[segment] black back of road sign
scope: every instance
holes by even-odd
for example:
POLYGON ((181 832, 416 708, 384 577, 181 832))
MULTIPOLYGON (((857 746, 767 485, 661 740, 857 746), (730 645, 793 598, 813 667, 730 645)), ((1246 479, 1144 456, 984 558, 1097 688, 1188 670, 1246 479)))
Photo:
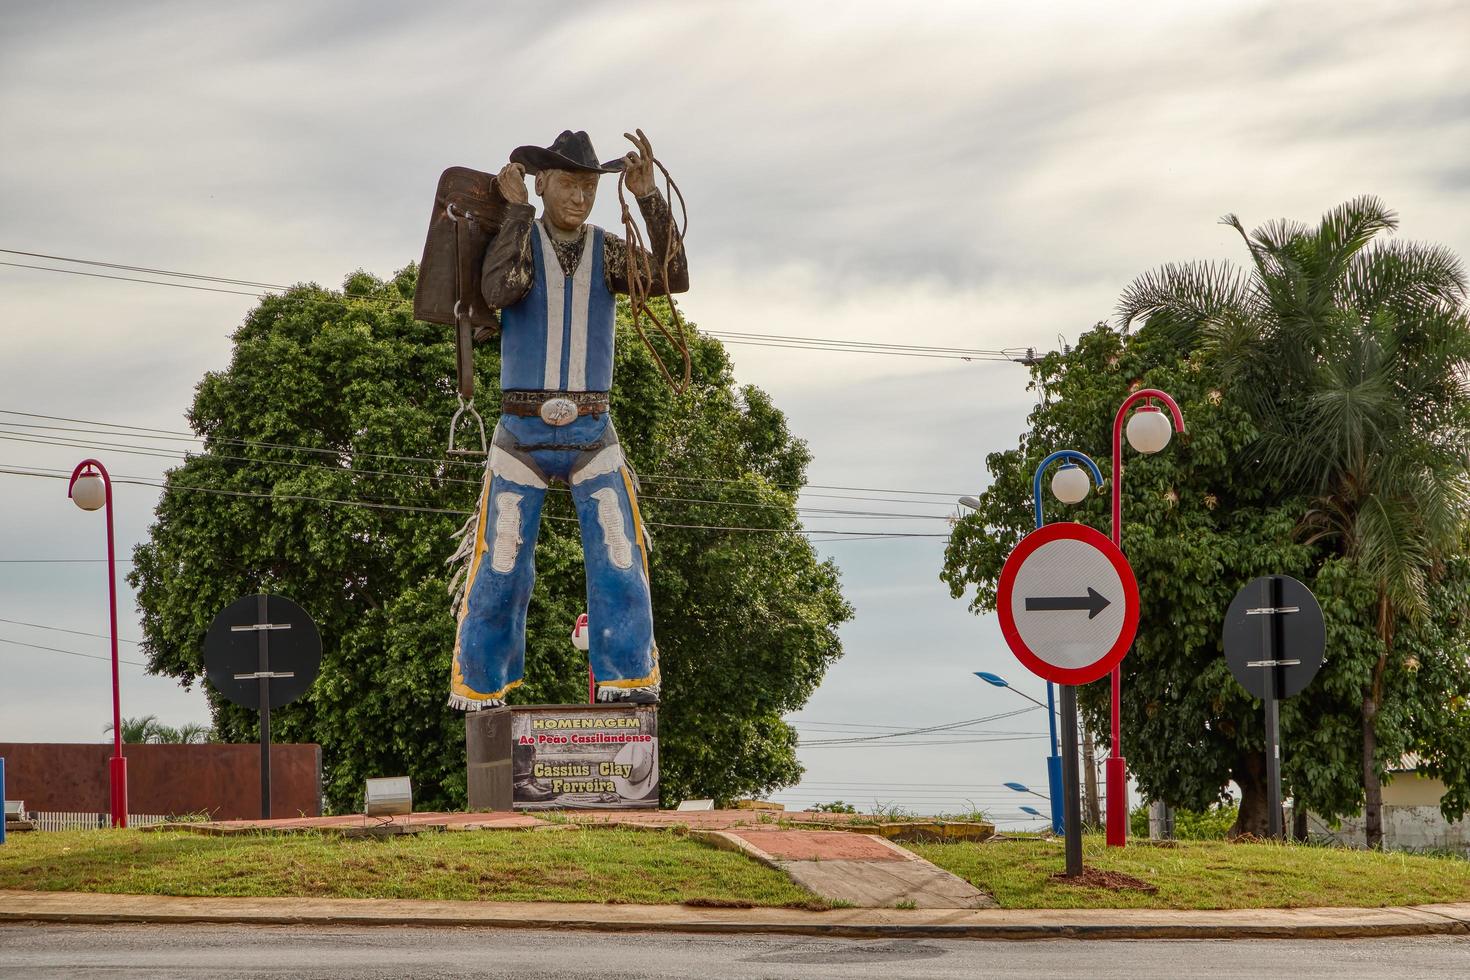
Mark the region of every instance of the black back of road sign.
POLYGON ((259 679, 241 679, 239 675, 250 675, 260 672, 260 629, 253 628, 263 624, 273 627, 267 631, 269 670, 274 675, 269 681, 270 708, 281 707, 297 699, 309 689, 320 669, 322 643, 316 625, 304 609, 290 600, 274 595, 265 597, 265 618, 260 617, 260 596, 249 596, 236 600, 215 617, 205 638, 205 663, 207 679, 228 700, 253 710, 260 705, 259 679))
POLYGON ((1301 582, 1288 576, 1267 576, 1254 580, 1239 591, 1227 610, 1223 634, 1225 656, 1231 672, 1247 691, 1257 698, 1266 698, 1266 670, 1275 670, 1274 697, 1283 699, 1298 694, 1310 683, 1322 665, 1325 646, 1325 624, 1320 607, 1310 590, 1301 582), (1280 666, 1266 666, 1267 661, 1276 661, 1280 666))

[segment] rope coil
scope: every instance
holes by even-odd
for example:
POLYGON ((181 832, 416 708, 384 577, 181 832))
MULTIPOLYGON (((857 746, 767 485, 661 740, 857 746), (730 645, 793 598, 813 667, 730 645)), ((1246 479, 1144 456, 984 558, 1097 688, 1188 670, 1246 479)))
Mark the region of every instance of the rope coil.
MULTIPOLYGON (((626 175, 619 174, 617 189, 628 254, 627 277, 632 324, 650 353, 663 376, 677 397, 687 391, 692 379, 692 367, 686 327, 673 296, 666 292, 669 302, 671 324, 666 324, 650 306, 649 301, 654 278, 650 250, 643 234, 636 224, 625 193, 626 175), (642 320, 646 316, 659 332, 681 355, 683 363, 683 380, 677 382, 643 327, 642 320)), ((651 161, 665 177, 665 196, 669 206, 669 247, 665 250, 660 281, 667 292, 670 265, 678 246, 682 245, 687 226, 687 208, 681 192, 665 166, 654 156, 651 161), (680 217, 677 221, 672 207, 677 199, 680 217)))

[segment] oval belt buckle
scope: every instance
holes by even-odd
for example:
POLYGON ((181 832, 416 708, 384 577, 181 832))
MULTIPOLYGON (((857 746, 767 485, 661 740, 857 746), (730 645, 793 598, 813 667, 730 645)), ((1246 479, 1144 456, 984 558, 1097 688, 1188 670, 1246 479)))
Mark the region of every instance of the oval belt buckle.
POLYGON ((569 424, 578 417, 578 406, 571 399, 563 398, 551 398, 542 403, 539 409, 539 417, 549 425, 560 427, 569 424))

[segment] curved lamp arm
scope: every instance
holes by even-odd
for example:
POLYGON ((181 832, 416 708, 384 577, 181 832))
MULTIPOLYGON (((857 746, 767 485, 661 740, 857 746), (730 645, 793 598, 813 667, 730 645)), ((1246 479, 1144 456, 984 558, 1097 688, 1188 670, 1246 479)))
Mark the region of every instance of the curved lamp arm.
POLYGON ((1071 450, 1059 450, 1045 457, 1035 470, 1033 481, 1033 497, 1036 527, 1039 528, 1044 525, 1041 483, 1044 472, 1053 462, 1060 460, 1081 463, 1090 471, 1095 486, 1102 487, 1103 479, 1099 468, 1093 460, 1085 454, 1071 450))
POLYGON ((108 490, 109 496, 111 483, 108 472, 101 462, 94 459, 85 459, 74 468, 69 480, 67 492, 69 498, 71 497, 73 488, 77 480, 84 475, 91 475, 86 472, 90 469, 96 471, 96 475, 100 476, 108 490))
POLYGON ((1128 409, 1138 402, 1144 400, 1151 401, 1155 399, 1163 402, 1168 408, 1173 418, 1175 432, 1183 432, 1185 428, 1182 412, 1177 403, 1170 395, 1160 389, 1146 388, 1132 393, 1127 397, 1119 408, 1114 421, 1115 445, 1122 431, 1122 421, 1125 417, 1128 409))
POLYGON ((1131 407, 1141 401, 1161 400, 1169 409, 1176 432, 1185 432, 1185 426, 1182 413, 1177 403, 1171 396, 1159 389, 1146 388, 1137 391, 1128 396, 1120 406, 1115 416, 1113 428, 1112 463, 1112 536, 1114 544, 1122 548, 1121 527, 1122 442, 1125 419, 1131 407))

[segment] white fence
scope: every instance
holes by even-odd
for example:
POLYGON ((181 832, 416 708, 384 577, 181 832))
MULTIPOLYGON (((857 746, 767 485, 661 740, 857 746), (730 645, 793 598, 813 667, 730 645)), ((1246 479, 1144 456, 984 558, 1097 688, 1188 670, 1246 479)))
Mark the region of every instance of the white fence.
MULTIPOLYGON (((1470 858, 1470 817, 1451 823, 1444 818, 1437 806, 1403 805, 1385 804, 1382 809, 1382 824, 1385 848, 1392 850, 1454 850, 1470 858)), ((1360 813, 1342 818, 1340 826, 1334 830, 1314 814, 1309 814, 1309 830, 1313 836, 1326 836, 1348 846, 1366 847, 1365 817, 1360 813)))
MULTIPOLYGON (((31 812, 29 816, 38 831, 60 831, 104 829, 110 827, 110 815, 105 813, 71 812, 31 812)), ((128 827, 141 827, 157 825, 166 822, 168 818, 163 815, 141 814, 128 814, 128 827)))

